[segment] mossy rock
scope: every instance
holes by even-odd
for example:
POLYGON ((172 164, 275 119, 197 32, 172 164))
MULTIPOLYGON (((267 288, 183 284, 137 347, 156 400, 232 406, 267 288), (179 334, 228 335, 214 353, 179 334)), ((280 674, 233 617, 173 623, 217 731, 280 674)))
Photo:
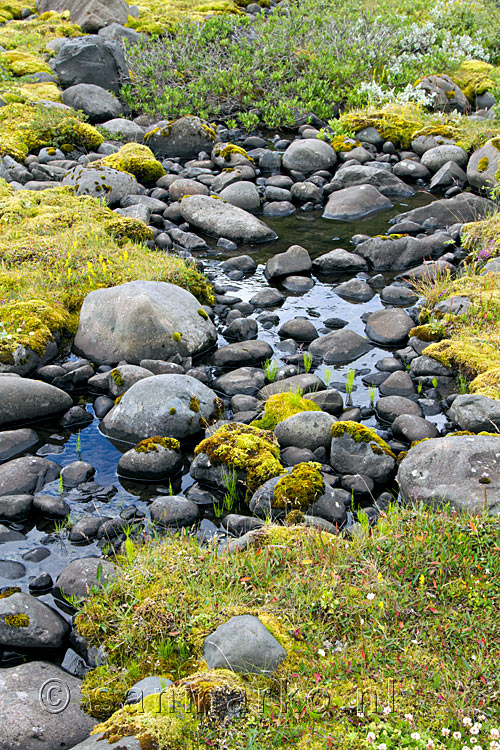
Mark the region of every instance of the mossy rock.
POLYGON ((286 392, 276 394, 268 398, 265 404, 264 413, 262 417, 252 422, 251 426, 261 429, 268 430, 273 430, 277 424, 300 412, 309 411, 321 411, 320 407, 314 402, 309 399, 302 397, 299 393, 286 392))
POLYGON ((156 180, 165 175, 165 171, 160 162, 156 160, 152 152, 147 146, 135 143, 129 143, 121 147, 119 151, 104 158, 99 163, 112 168, 132 174, 141 182, 148 184, 156 182, 156 180))
POLYGON ((0 53, 0 63, 4 66, 15 76, 22 76, 39 72, 45 72, 51 74, 52 70, 49 65, 35 56, 28 53, 17 50, 11 50, 0 53))
POLYGON ((386 442, 372 429, 354 421, 339 421, 332 424, 331 431, 332 438, 340 437, 347 433, 356 443, 365 442, 363 443, 373 444, 372 449, 374 453, 383 453, 395 459, 396 457, 394 453, 386 442))
POLYGON ((476 97, 494 88, 495 83, 489 76, 495 72, 495 68, 490 64, 480 60, 465 60, 458 69, 458 70, 451 75, 452 80, 459 86, 469 101, 473 103, 476 97))

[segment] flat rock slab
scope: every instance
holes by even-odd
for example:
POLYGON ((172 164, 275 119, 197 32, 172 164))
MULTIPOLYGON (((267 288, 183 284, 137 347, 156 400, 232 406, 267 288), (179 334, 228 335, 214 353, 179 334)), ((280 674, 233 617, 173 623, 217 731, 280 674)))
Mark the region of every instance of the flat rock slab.
POLYGON ((490 514, 497 516, 500 512, 500 437, 476 435, 474 436, 453 436, 433 439, 420 443, 410 450, 400 465, 398 478, 402 496, 408 502, 423 502, 428 505, 441 506, 449 504, 452 508, 469 513, 476 513, 485 506, 490 514))
POLYGON ((0 463, 16 457, 20 455, 36 445, 39 440, 37 433, 33 429, 23 428, 25 429, 10 430, 0 433, 0 463))
POLYGON ((80 709, 81 694, 80 681, 55 665, 40 661, 36 661, 0 670, 0 716, 2 728, 1 746, 7 750, 55 750, 55 748, 70 748, 87 739, 97 721, 80 709))
POLYGON ((0 427, 17 422, 41 419, 58 413, 71 407, 73 402, 70 396, 62 390, 41 381, 11 376, 1 376, 0 381, 0 427))
POLYGON ((454 400, 449 413, 450 418, 463 430, 468 430, 474 432, 486 431, 487 432, 496 432, 500 427, 500 402, 482 395, 476 394, 460 394, 454 400))
POLYGON ((210 236, 221 237, 237 242, 248 242, 261 243, 276 240, 278 235, 263 222, 248 212, 214 197, 197 195, 183 197, 180 203, 180 211, 183 219, 210 236))
POLYGON ((344 189, 350 187, 362 185, 371 185, 377 188, 382 195, 396 197, 409 197, 414 194, 414 190, 400 179, 389 171, 384 169, 360 164, 361 165, 347 166, 338 169, 331 183, 337 189, 344 189))
POLYGON ((385 197, 375 186, 362 184, 364 185, 355 186, 342 189, 331 194, 322 216, 323 218, 341 221, 351 221, 369 216, 369 215, 392 208, 392 203, 389 198, 385 197))
POLYGON ((464 223, 477 221, 491 214, 497 209, 493 201, 475 195, 471 193, 462 193, 452 198, 439 200, 422 207, 399 214, 390 220, 391 224, 406 221, 414 222, 420 225, 429 218, 433 220, 435 228, 444 228, 457 223, 464 223))
POLYGON ((0 466, 0 496, 9 495, 33 495, 38 492, 47 484, 58 478, 60 473, 61 467, 56 463, 45 458, 33 456, 25 456, 8 461, 0 466))
POLYGON ((347 329, 343 329, 321 336, 310 344, 309 349, 310 353, 316 357, 323 357, 324 361, 330 364, 339 364, 351 362, 369 351, 373 347, 371 343, 352 330, 347 329))

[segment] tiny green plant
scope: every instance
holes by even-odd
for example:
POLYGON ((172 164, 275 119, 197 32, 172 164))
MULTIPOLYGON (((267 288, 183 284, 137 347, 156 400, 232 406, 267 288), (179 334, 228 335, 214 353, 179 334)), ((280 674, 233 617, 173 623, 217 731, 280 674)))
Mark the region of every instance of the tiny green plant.
POLYGON ((421 380, 419 380, 417 384, 417 392, 420 394, 422 392, 423 384, 421 380))
POLYGON ((322 378, 326 386, 329 387, 332 377, 332 373, 330 369, 324 368, 323 367, 322 374, 322 378))
POLYGON ((64 488, 63 483, 63 479, 62 474, 60 474, 59 479, 59 486, 58 490, 60 495, 63 494, 64 488))
POLYGON ((376 396, 376 387, 372 385, 373 386, 369 386, 368 390, 370 402, 371 408, 372 406, 373 409, 376 396))
POLYGON ((222 472, 224 481, 226 487, 226 491, 223 502, 223 506, 227 511, 231 511, 238 502, 237 477, 237 473, 233 469, 228 472, 223 468, 222 472))
POLYGON ((171 480, 169 480, 169 494, 170 496, 174 495, 174 492, 171 480))
POLYGON ((311 369, 313 361, 313 359, 312 355, 308 352, 304 352, 303 357, 303 364, 305 373, 309 373, 311 369))
POLYGON ((464 394, 468 393, 468 382, 466 378, 462 375, 459 375, 457 379, 457 389, 459 394, 464 394))
POLYGON ((81 431, 79 430, 77 435, 76 448, 76 452, 78 456, 79 460, 81 460, 81 431))
POLYGON ((264 362, 263 367, 266 377, 269 382, 274 382, 276 378, 278 369, 278 361, 275 359, 269 360, 269 359, 264 362))
POLYGON ((346 376, 346 385, 347 403, 352 404, 352 394, 355 376, 356 372, 354 368, 349 370, 346 376))
POLYGON ((438 387, 438 381, 436 377, 433 377, 431 382, 433 387, 436 388, 438 387))

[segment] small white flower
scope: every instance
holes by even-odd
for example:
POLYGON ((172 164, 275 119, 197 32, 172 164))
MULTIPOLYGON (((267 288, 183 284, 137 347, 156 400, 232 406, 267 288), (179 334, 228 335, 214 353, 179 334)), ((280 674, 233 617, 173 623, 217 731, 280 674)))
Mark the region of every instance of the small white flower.
POLYGON ((478 745, 474 745, 472 750, 483 750, 482 746, 478 745))
POLYGON ((388 706, 388 705, 384 707, 383 712, 384 715, 387 715, 392 712, 391 711, 390 706, 388 706))
POLYGON ((472 719, 469 717, 464 717, 462 721, 463 725, 466 726, 472 726, 472 719))
POLYGON ((454 734, 452 735, 455 740, 460 740, 461 736, 461 732, 460 731, 456 731, 452 733, 454 734))
POLYGON ((450 729, 446 728, 442 728, 441 732, 442 736, 446 737, 450 735, 450 729))
POLYGON ((476 724, 470 728, 470 733, 473 735, 478 735, 480 731, 480 727, 476 724))
POLYGON ((409 713, 406 713, 404 717, 408 722, 412 723, 413 721, 413 714, 409 713))
POLYGON ((5 337, 9 340, 13 339, 12 338, 12 335, 10 334, 9 334, 5 337))
POLYGON ((318 649, 317 654, 322 657, 325 657, 326 653, 323 649, 318 649))
POLYGON ((500 750, 500 745, 496 740, 492 740, 490 743, 490 750, 500 750))
POLYGON ((382 743, 378 745, 378 750, 387 750, 387 745, 384 743, 382 743))
POLYGON ((500 737, 500 730, 497 728, 492 728, 490 731, 490 736, 493 738, 491 739, 498 740, 500 737))
POLYGON ((367 736, 366 739, 368 743, 372 744, 374 741, 376 736, 374 732, 370 731, 367 736))
POLYGON ((467 746, 463 746, 462 749, 463 750, 469 750, 471 749, 467 746))
POLYGON ((421 738, 419 733, 418 732, 414 732, 411 734, 411 738, 416 741, 417 741, 421 738))
POLYGON ((369 600, 373 600, 375 597, 375 593, 368 593, 366 598, 369 600))

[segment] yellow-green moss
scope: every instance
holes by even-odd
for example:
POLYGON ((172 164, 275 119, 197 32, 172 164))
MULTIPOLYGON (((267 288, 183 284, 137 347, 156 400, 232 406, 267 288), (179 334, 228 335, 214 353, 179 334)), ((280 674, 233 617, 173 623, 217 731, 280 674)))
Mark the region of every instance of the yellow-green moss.
POLYGON ((239 155, 243 157, 253 164, 255 160, 249 156, 245 149, 236 145, 232 144, 228 144, 221 148, 215 148, 215 156, 223 159, 227 162, 230 162, 233 155, 239 155))
POLYGON ((209 319, 209 315, 208 314, 203 308, 199 308, 197 312, 199 313, 197 314, 205 320, 207 320, 209 319))
POLYGON ((361 146, 361 142, 357 140, 343 136, 337 136, 330 141, 330 144, 336 152, 349 152, 356 148, 361 146))
POLYGON ((253 427, 268 430, 273 430, 277 424, 298 413, 306 411, 321 411, 320 407, 314 402, 301 396, 300 394, 289 392, 275 394, 269 397, 265 404, 263 416, 251 423, 253 427))
POLYGON ((274 494, 273 507, 281 509, 285 509, 304 511, 317 499, 324 493, 325 485, 321 472, 321 464, 314 462, 306 462, 295 465, 290 473, 283 476, 277 483, 274 489, 274 494))
POLYGON ((409 335, 420 339, 425 342, 431 342, 439 340, 441 338, 442 334, 436 327, 431 324, 424 324, 415 327, 410 330, 409 335))
POLYGON ((124 380, 119 370, 120 369, 114 368, 116 369, 111 370, 110 374, 115 384, 119 387, 123 386, 124 384, 124 380))
POLYGON ((198 397, 192 396, 190 399, 189 407, 191 411, 196 412, 196 413, 200 411, 200 405, 198 397))
POLYGON ((390 241, 391 240, 401 239, 401 238, 409 236, 408 234, 404 234, 392 233, 394 234, 384 235, 374 235, 373 239, 374 238, 390 241))
POLYGON ((476 96, 481 95, 495 86, 494 82, 490 76, 495 72, 495 68, 491 65, 483 61, 477 60, 466 60, 461 65, 458 70, 451 74, 451 78, 460 88, 468 99, 473 102, 476 96))
POLYGON ((190 19, 194 21, 201 21, 210 16, 225 13, 239 14, 243 13, 232 0, 210 0, 206 2, 193 3, 186 0, 169 0, 167 7, 163 0, 142 0, 139 6, 140 12, 138 17, 129 17, 127 25, 135 30, 155 36, 160 35, 174 30, 176 24, 180 21, 190 19))
POLYGON ((272 433, 248 425, 233 423, 222 426, 212 435, 201 442, 195 449, 195 455, 205 451, 213 464, 224 464, 233 469, 246 471, 246 482, 249 492, 253 492, 259 486, 269 479, 282 474, 284 470, 279 460, 280 453, 279 444, 272 433))
POLYGON ((180 332, 175 332, 174 330, 173 335, 173 337, 174 341, 178 343, 179 342, 181 341, 182 335, 180 332))
POLYGON ((157 436, 153 436, 140 441, 134 448, 135 452, 140 453, 150 453, 158 451, 158 445, 168 450, 180 450, 180 443, 176 438, 157 436))
POLYGON ((145 145, 134 143, 128 143, 120 148, 119 152, 106 156, 97 163, 132 174, 141 182, 146 184, 150 184, 155 182, 166 173, 160 162, 156 160, 152 151, 145 145))
POLYGON ((372 429, 353 421, 338 421, 333 424, 331 428, 331 433, 332 437, 340 437, 347 433, 355 442, 364 442, 372 445, 372 450, 376 453, 383 453, 396 459, 396 456, 385 441, 372 429))
POLYGON ((479 161, 477 167, 477 171, 481 173, 485 172, 488 168, 489 164, 489 159, 486 157, 482 157, 479 161))
POLYGON ((0 97, 4 102, 11 103, 20 103, 35 102, 43 100, 47 101, 60 102, 62 99, 61 92, 55 83, 46 82, 44 83, 26 83, 18 85, 7 82, 0 84, 0 97))
POLYGON ((4 599, 9 597, 15 593, 19 593, 22 589, 19 587, 16 586, 12 587, 8 587, 0 591, 0 599, 4 599))
POLYGON ((175 415, 177 411, 175 407, 171 407, 169 410, 169 414, 171 415, 175 415))
POLYGON ((116 397, 114 401, 114 404, 117 405, 119 404, 122 398, 122 395, 121 395, 117 397, 116 397))
POLYGON ((7 615, 3 618, 6 625, 17 628, 27 628, 30 624, 30 620, 29 616, 23 613, 19 613, 17 614, 11 614, 7 615))
POLYGON ((0 63, 6 67, 14 76, 22 76, 39 72, 53 73, 49 65, 38 58, 28 53, 16 50, 10 50, 0 54, 0 63))

